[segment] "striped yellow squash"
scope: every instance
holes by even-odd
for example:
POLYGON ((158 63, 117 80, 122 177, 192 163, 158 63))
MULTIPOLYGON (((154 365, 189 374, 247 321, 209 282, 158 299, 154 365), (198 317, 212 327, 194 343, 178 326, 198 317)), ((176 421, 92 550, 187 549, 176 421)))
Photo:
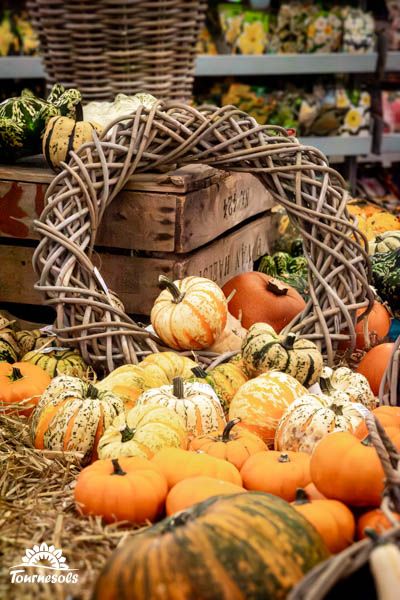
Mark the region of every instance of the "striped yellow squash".
POLYGON ((99 135, 102 133, 102 127, 97 123, 85 121, 76 121, 72 118, 60 116, 54 116, 49 121, 46 128, 43 139, 43 153, 49 165, 54 169, 60 167, 60 162, 68 162, 70 150, 77 151, 80 147, 84 143, 92 140, 92 134, 95 129, 99 135))
POLYGON ((87 373, 88 367, 78 351, 70 349, 58 349, 47 348, 42 350, 34 350, 25 354, 21 360, 24 362, 29 362, 39 366, 48 373, 52 378, 62 374, 71 375, 77 377, 82 377, 87 373))

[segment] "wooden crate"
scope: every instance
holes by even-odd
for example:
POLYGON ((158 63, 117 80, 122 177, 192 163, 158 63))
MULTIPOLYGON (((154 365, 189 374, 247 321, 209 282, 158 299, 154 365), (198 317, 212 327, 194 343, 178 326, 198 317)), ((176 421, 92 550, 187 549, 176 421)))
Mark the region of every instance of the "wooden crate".
MULTIPOLYGON (((148 314, 158 292, 157 279, 161 272, 175 279, 194 274, 209 277, 221 285, 236 274, 251 269, 254 261, 268 251, 270 211, 274 201, 256 178, 246 173, 230 174, 199 165, 186 167, 170 174, 154 175, 151 181, 137 176, 129 181, 124 189, 106 211, 97 241, 97 264, 109 286, 120 295, 127 311, 132 314, 148 314)), ((14 166, 0 168, 0 302, 32 304, 42 304, 42 297, 32 289, 36 279, 31 264, 36 237, 32 224, 43 208, 45 190, 52 177, 51 172, 41 167, 14 166)))

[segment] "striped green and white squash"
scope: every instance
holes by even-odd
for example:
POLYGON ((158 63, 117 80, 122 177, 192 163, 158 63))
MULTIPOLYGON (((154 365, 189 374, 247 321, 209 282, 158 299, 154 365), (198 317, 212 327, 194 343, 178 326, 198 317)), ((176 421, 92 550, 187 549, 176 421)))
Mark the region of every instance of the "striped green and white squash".
POLYGON ((111 425, 116 416, 124 412, 124 403, 120 397, 108 391, 101 391, 89 383, 85 383, 81 379, 66 375, 62 375, 53 379, 43 394, 34 412, 31 425, 31 438, 35 448, 62 451, 78 451, 90 455, 92 459, 97 457, 97 448, 98 442, 106 429, 111 425))
POLYGON ((50 336, 39 329, 32 330, 22 330, 16 332, 15 337, 19 345, 20 350, 20 354, 23 356, 32 350, 36 350, 40 348, 44 345, 54 345, 54 341, 56 340, 55 336, 50 336))
POLYGON ((216 496, 175 514, 129 538, 124 544, 120 544, 108 560, 95 585, 93 600, 132 600, 201 600, 286 600, 290 591, 307 572, 329 555, 324 543, 316 529, 297 511, 288 503, 277 497, 259 492, 247 492, 226 496, 216 496))
POLYGON ((83 377, 87 372, 88 366, 83 359, 77 350, 53 348, 48 348, 33 350, 24 355, 21 360, 27 362, 38 365, 48 373, 52 378, 62 374, 71 375, 77 377, 83 377))
POLYGON ((396 230, 392 231, 388 231, 377 236, 369 242, 369 254, 371 255, 388 252, 396 249, 400 247, 400 230, 396 230))
POLYGON ((251 326, 243 343, 242 350, 243 361, 248 372, 254 376, 273 370, 284 372, 295 378, 304 386, 310 386, 318 380, 323 366, 323 357, 314 343, 305 339, 297 339, 294 334, 282 335, 277 334, 271 326, 265 323, 256 323, 251 326))
POLYGON ((363 404, 350 402, 347 393, 337 391, 327 395, 307 394, 294 401, 287 409, 281 418, 275 436, 275 449, 281 451, 290 451, 312 453, 315 446, 320 440, 333 431, 345 431, 353 433, 370 412, 363 404))
POLYGON ((4 317, 0 313, 0 361, 4 361, 9 363, 13 363, 18 360, 19 352, 19 346, 15 336, 15 332, 8 326, 12 324, 8 319, 4 317))
POLYGON ((200 435, 205 435, 213 431, 223 429, 226 424, 226 420, 224 414, 221 403, 216 393, 210 385, 206 383, 184 381, 178 377, 174 378, 173 385, 166 385, 148 390, 142 393, 137 400, 137 406, 152 404, 173 409, 182 419, 190 437, 196 437, 200 435))
POLYGON ((49 165, 54 169, 60 168, 61 162, 68 162, 70 150, 77 151, 81 145, 92 140, 93 129, 100 135, 103 130, 99 124, 87 121, 76 121, 71 118, 60 116, 55 116, 49 120, 43 138, 43 153, 49 165))

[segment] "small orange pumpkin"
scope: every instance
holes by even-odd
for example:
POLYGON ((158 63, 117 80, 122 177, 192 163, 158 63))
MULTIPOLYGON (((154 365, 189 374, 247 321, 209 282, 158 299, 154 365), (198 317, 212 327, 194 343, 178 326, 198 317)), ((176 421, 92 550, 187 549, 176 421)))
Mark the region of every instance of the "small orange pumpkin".
POLYGON ((360 373, 366 377, 374 394, 378 395, 381 382, 393 351, 394 343, 384 343, 374 347, 366 353, 358 365, 357 372, 360 373))
POLYGON ((188 508, 196 504, 214 496, 228 495, 247 492, 243 487, 226 481, 204 476, 199 476, 186 479, 179 482, 169 491, 166 502, 166 509, 167 515, 171 515, 177 512, 188 508))
POLYGON ((220 459, 226 460, 234 465, 239 471, 246 460, 252 455, 266 449, 265 443, 256 435, 242 428, 235 428, 235 432, 231 430, 241 421, 237 418, 230 421, 221 432, 216 431, 206 435, 195 438, 190 443, 189 449, 195 451, 201 451, 220 459))
MULTIPOLYGON (((367 528, 375 530, 378 534, 382 534, 385 531, 393 527, 392 523, 390 522, 381 509, 375 509, 370 511, 369 511, 360 516, 357 525, 357 539, 362 539, 366 537, 365 530, 367 528)), ((392 513, 394 518, 400 522, 400 514, 392 513)))
MULTIPOLYGON (((355 328, 356 336, 356 340, 355 349, 366 349, 366 342, 364 336, 364 331, 365 321, 367 319, 369 335, 373 338, 380 340, 386 337, 390 329, 391 319, 390 315, 386 307, 379 302, 375 301, 371 310, 366 319, 363 319, 357 323, 355 328)), ((344 350, 350 346, 350 341, 340 343, 339 348, 344 350)), ((358 318, 365 313, 365 307, 357 310, 356 314, 358 318)))
POLYGON ((98 460, 82 470, 77 479, 74 494, 78 509, 83 515, 97 515, 102 517, 105 522, 122 521, 127 521, 138 524, 143 524, 148 520, 153 522, 163 509, 167 493, 167 482, 160 469, 148 460, 137 457, 122 457, 118 459, 112 459, 98 460))
MULTIPOLYGON (((400 407, 396 406, 380 406, 372 411, 373 415, 378 419, 380 423, 384 428, 391 440, 398 450, 400 450, 400 407)), ((358 439, 362 440, 368 437, 369 433, 366 423, 362 422, 357 428, 354 433, 358 439)))
POLYGON ((0 362, 0 405, 13 405, 13 409, 18 410, 21 414, 28 415, 33 411, 43 393, 51 381, 50 376, 40 367, 32 364, 19 362, 11 364, 4 362, 0 362))
POLYGON ((291 452, 281 453, 277 451, 264 451, 253 455, 245 462, 240 472, 243 482, 243 486, 249 490, 266 492, 280 497, 291 503, 295 499, 296 491, 299 487, 304 487, 311 481, 310 468, 310 456, 302 452, 291 452))
POLYGON ((196 453, 176 448, 166 448, 155 454, 151 461, 158 466, 167 479, 169 488, 171 488, 179 482, 187 478, 201 475, 224 480, 232 483, 241 486, 242 482, 240 474, 237 468, 232 464, 227 461, 202 453, 196 453))
POLYGON ((312 500, 304 490, 300 488, 296 492, 296 496, 295 500, 292 504, 296 510, 302 514, 316 529, 323 539, 328 549, 332 553, 336 553, 340 552, 353 543, 355 531, 355 520, 353 514, 345 504, 336 500, 324 499, 312 500))
POLYGON ((234 277, 225 284, 222 289, 228 299, 235 289, 236 293, 231 298, 228 305, 229 312, 237 318, 242 314, 242 326, 247 329, 255 323, 262 322, 269 323, 278 334, 294 317, 305 309, 305 301, 295 289, 284 283, 272 277, 260 272, 245 272, 234 277))
POLYGON ((346 432, 332 432, 320 441, 316 446, 311 457, 311 479, 321 493, 328 498, 340 500, 346 504, 356 506, 379 506, 384 487, 384 473, 379 459, 375 449, 367 439, 361 442, 353 434, 346 432))

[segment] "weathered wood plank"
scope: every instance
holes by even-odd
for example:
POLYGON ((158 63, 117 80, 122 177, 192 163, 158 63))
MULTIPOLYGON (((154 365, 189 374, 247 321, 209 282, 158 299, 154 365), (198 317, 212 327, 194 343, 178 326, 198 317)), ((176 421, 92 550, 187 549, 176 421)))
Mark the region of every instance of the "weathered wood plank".
MULTIPOLYGON (((179 278, 189 275, 198 275, 210 278, 222 285, 236 274, 251 269, 255 260, 268 251, 268 240, 270 221, 270 216, 264 216, 202 248, 183 256, 179 255, 164 254, 159 257, 141 257, 111 254, 107 252, 100 253, 101 271, 109 287, 118 293, 125 305, 127 312, 134 314, 149 314, 153 302, 159 292, 158 285, 158 276, 162 273, 175 278, 179 278)), ((33 288, 36 278, 31 265, 33 249, 19 246, 0 245, 0 302, 14 302, 26 304, 42 304, 42 297, 33 288)))

